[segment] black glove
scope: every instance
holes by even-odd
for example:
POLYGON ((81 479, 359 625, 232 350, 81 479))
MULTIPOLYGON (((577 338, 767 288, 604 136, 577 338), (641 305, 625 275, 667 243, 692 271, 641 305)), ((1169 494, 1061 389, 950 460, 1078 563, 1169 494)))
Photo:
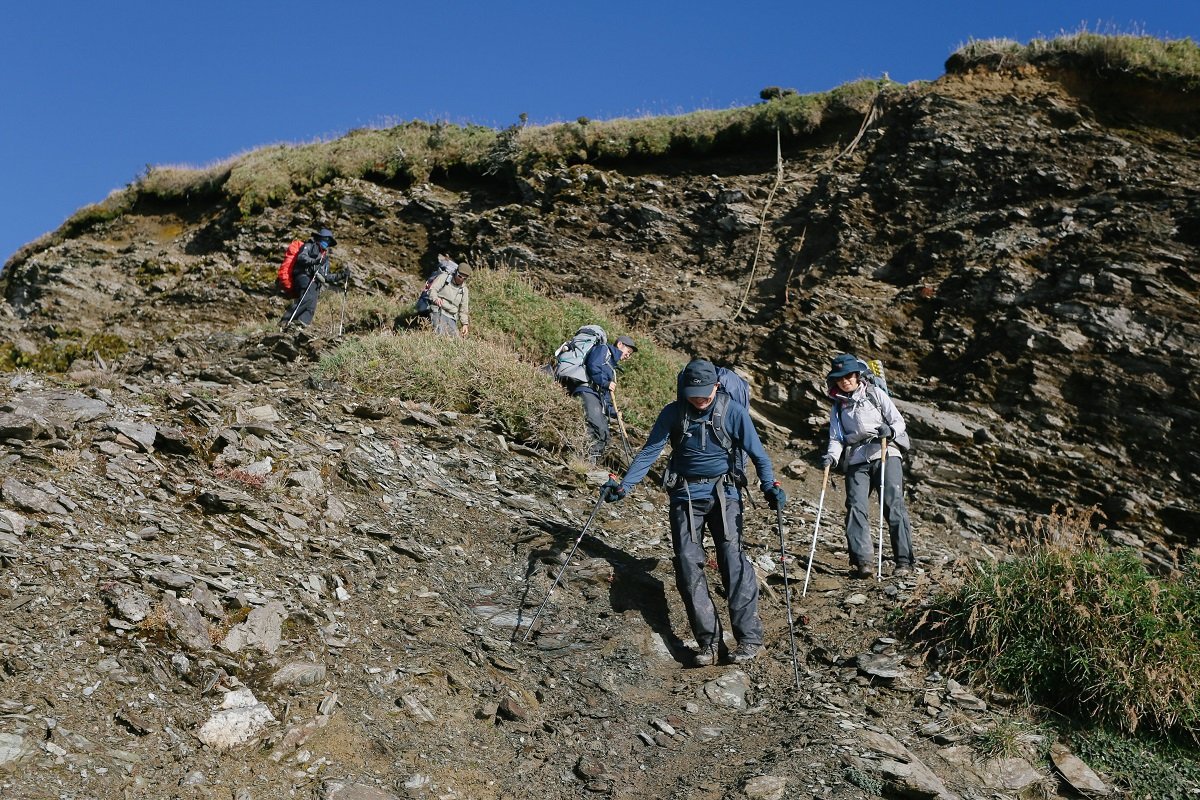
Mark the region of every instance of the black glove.
POLYGON ((616 502, 622 500, 628 494, 626 490, 614 477, 610 476, 609 480, 601 487, 601 497, 604 502, 616 502))
POLYGON ((348 283, 349 276, 348 270, 339 273, 335 273, 330 275, 328 280, 331 285, 340 285, 348 283))
POLYGON ((881 439, 885 438, 889 439, 893 438, 894 431, 892 429, 887 423, 881 423, 878 434, 881 439))
POLYGON ((834 465, 834 457, 827 453, 821 457, 820 462, 820 466, 824 469, 831 469, 834 465))
POLYGON ((779 483, 775 482, 773 485, 768 487, 764 492, 767 504, 773 510, 781 510, 785 507, 786 501, 786 494, 779 483))

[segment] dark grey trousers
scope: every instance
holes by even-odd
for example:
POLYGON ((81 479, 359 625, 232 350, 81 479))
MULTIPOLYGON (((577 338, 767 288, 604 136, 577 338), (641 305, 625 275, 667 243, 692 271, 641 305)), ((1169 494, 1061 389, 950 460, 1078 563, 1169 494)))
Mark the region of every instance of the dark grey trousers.
POLYGON ((592 463, 598 463, 603 456, 608 446, 610 439, 610 430, 609 421, 603 400, 598 396, 589 392, 583 391, 578 394, 584 408, 585 420, 591 442, 589 453, 589 458, 592 463))
MULTIPOLYGON (((869 527, 870 509, 870 492, 879 490, 880 460, 852 465, 846 473, 846 533, 851 565, 875 567, 873 538, 869 527)), ((883 490, 884 509, 888 524, 893 558, 896 566, 913 566, 913 559, 911 536, 911 524, 904 502, 902 478, 903 465, 900 458, 893 456, 888 459, 883 490)))
POLYGON ((710 496, 696 499, 672 499, 669 512, 675 565, 676 583, 687 611, 692 631, 701 649, 715 642, 720 643, 720 623, 717 610, 711 596, 705 571, 707 560, 703 543, 703 534, 706 527, 711 535, 718 569, 727 594, 730 624, 739 644, 763 644, 764 630, 758 611, 758 585, 755 570, 742 549, 742 510, 740 498, 725 498, 723 515, 720 497, 710 496))
POLYGON ((297 299, 292 302, 285 311, 280 324, 285 326, 290 321, 307 327, 311 324, 317 305, 320 284, 313 282, 311 275, 297 271, 293 273, 293 289, 299 293, 297 299))

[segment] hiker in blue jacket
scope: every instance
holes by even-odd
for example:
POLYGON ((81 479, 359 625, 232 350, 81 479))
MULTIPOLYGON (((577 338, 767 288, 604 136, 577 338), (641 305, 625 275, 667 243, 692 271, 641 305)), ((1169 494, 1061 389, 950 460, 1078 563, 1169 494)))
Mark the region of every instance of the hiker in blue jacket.
POLYGON ((742 514, 741 487, 747 483, 738 452, 743 450, 754 463, 762 491, 771 509, 783 509, 787 496, 774 477, 772 465, 751 420, 748 410, 720 389, 716 367, 706 360, 693 360, 681 372, 677 400, 667 405, 658 417, 645 444, 620 482, 610 479, 601 490, 604 501, 617 502, 642 480, 669 441, 673 445, 664 483, 670 498, 669 514, 677 585, 699 648, 692 659, 697 666, 712 665, 724 651, 719 618, 704 571, 707 561, 702 537, 706 526, 712 536, 718 568, 727 594, 730 622, 737 644, 730 657, 734 663, 747 663, 763 649, 764 631, 758 611, 758 584, 756 571, 742 549, 742 514))
POLYGON ((288 307, 281 320, 281 327, 285 329, 290 325, 304 328, 311 324, 317 305, 317 300, 321 287, 325 285, 339 285, 348 281, 350 277, 349 266, 340 272, 331 274, 328 251, 337 243, 330 229, 321 229, 297 252, 292 273, 292 280, 296 298, 288 307))
POLYGON ((904 502, 902 456, 910 444, 905 422, 887 392, 875 386, 868 378, 869 365, 852 355, 842 354, 834 358, 826 380, 832 404, 827 452, 821 460, 822 467, 829 468, 844 461, 846 493, 846 533, 852 577, 867 578, 875 574, 874 546, 868 524, 868 501, 872 488, 882 492, 894 563, 893 575, 899 577, 911 575, 914 564, 911 537, 911 522, 904 502), (884 486, 880 489, 882 439, 887 439, 887 460, 884 469, 884 486))
POLYGON ((619 363, 639 350, 630 336, 620 336, 613 345, 597 344, 588 351, 584 364, 588 381, 575 387, 570 394, 580 398, 585 414, 585 421, 590 437, 589 462, 594 465, 600 461, 610 441, 609 419, 617 417, 612 398, 619 363))

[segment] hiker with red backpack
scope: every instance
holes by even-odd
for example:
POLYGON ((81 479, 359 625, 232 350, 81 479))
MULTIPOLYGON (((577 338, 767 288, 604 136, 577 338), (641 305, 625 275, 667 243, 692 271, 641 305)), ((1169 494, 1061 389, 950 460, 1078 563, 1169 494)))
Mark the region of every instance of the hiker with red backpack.
POLYGON ((622 335, 612 345, 598 341, 588 351, 584 359, 584 368, 587 380, 570 388, 572 396, 579 397, 584 410, 585 422, 590 438, 588 461, 593 465, 600 462, 611 439, 609 419, 618 417, 612 398, 619 362, 628 358, 639 349, 631 337, 622 335))
POLYGON ((722 389, 717 368, 706 360, 692 360, 680 373, 677 399, 662 410, 642 448, 622 480, 610 479, 602 488, 602 499, 609 502, 619 501, 644 478, 668 442, 673 445, 663 481, 670 498, 669 515, 677 586, 687 610, 690 626, 700 649, 692 655, 695 666, 713 665, 724 652, 720 622, 705 573, 707 561, 702 537, 706 526, 712 538, 717 564, 726 592, 730 622, 738 644, 729 657, 738 665, 756 658, 764 645, 764 629, 758 610, 758 577, 742 546, 742 489, 747 483, 740 454, 744 452, 754 462, 760 486, 770 508, 781 510, 786 504, 786 494, 774 477, 772 464, 755 429, 748 409, 722 389))
POLYGON ((826 381, 832 404, 827 452, 821 459, 821 466, 827 470, 840 463, 844 464, 846 492, 846 533, 852 577, 867 578, 876 572, 872 540, 868 524, 868 501, 872 488, 881 493, 883 514, 887 520, 894 563, 893 575, 899 577, 911 575, 914 564, 911 537, 911 524, 904 502, 902 478, 902 457, 910 445, 905 423, 887 392, 873 381, 869 365, 849 353, 834 357, 826 381), (886 462, 881 455, 885 442, 887 449, 886 462))
POLYGON ((280 282, 294 299, 285 312, 281 320, 281 328, 286 329, 293 324, 303 329, 311 324, 317 305, 318 295, 322 286, 348 284, 351 272, 347 265, 341 272, 331 273, 328 252, 336 243, 333 233, 328 229, 322 228, 311 238, 295 251, 290 265, 285 261, 279 272, 280 282))

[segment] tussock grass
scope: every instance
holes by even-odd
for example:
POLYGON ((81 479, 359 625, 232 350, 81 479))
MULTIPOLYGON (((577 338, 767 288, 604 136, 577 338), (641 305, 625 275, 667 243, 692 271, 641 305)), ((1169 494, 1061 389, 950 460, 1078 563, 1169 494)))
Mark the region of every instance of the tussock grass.
POLYGON ((1176 580, 1151 577, 1133 549, 1112 549, 1090 530, 1094 510, 1057 512, 1026 529, 1025 552, 1009 562, 977 565, 960 586, 946 587, 932 601, 917 629, 948 644, 957 662, 974 680, 994 683, 1074 718, 1089 720, 1120 731, 1146 731, 1195 737, 1200 733, 1200 709, 1196 708, 1200 681, 1200 564, 1193 561, 1176 580))
POLYGON ((1102 34, 1084 30, 1050 39, 1035 39, 1024 45, 1008 39, 994 39, 971 41, 955 52, 946 63, 947 72, 961 72, 976 66, 1006 67, 1024 64, 1070 66, 1092 70, 1100 75, 1128 74, 1170 87, 1187 91, 1200 90, 1200 47, 1190 39, 1168 40, 1142 34, 1102 34))
POLYGON ((598 324, 604 329, 611 343, 620 335, 632 335, 640 350, 624 362, 617 379, 617 403, 628 424, 647 430, 664 406, 675 398, 675 377, 685 362, 678 354, 658 347, 644 332, 632 330, 611 313, 592 303, 573 298, 555 299, 543 294, 529 278, 513 270, 502 268, 476 270, 471 279, 472 334, 488 339, 516 352, 529 363, 539 365, 549 364, 555 350, 584 324, 598 324))
MULTIPOLYGON (((646 334, 631 330, 608 311, 580 299, 554 299, 541 292, 530 278, 508 268, 476 269, 471 278, 471 337, 459 340, 433 335, 424 325, 391 333, 391 322, 410 313, 412 307, 378 295, 347 296, 345 331, 363 333, 320 361, 321 374, 344 382, 362 391, 430 404, 434 408, 482 413, 495 418, 515 438, 559 451, 584 452, 586 439, 579 404, 539 368, 551 362, 554 350, 584 324, 601 324, 613 342, 622 333, 634 336, 640 351, 622 363, 624 369, 618 378, 618 403, 629 425, 648 430, 662 407, 675 398, 675 378, 685 359, 656 345, 646 334)), ((332 293, 318 307, 312 327, 317 333, 337 327, 341 313, 341 298, 332 293)))
MULTIPOLYGON (((320 337, 329 332, 336 332, 340 326, 346 335, 358 335, 390 331, 397 317, 411 312, 413 304, 399 302, 389 295, 363 292, 352 285, 344 297, 344 320, 343 315, 343 293, 337 289, 324 291, 321 296, 311 326, 312 331, 320 337)), ((284 307, 280 305, 281 315, 284 307)))
POLYGON ((582 452, 586 437, 578 407, 552 379, 540 373, 535 366, 521 361, 512 350, 481 338, 456 339, 434 334, 426 329, 396 333, 369 335, 350 341, 322 359, 318 368, 323 376, 341 381, 365 393, 424 403, 438 409, 478 413, 494 418, 512 438, 561 452, 582 452))

